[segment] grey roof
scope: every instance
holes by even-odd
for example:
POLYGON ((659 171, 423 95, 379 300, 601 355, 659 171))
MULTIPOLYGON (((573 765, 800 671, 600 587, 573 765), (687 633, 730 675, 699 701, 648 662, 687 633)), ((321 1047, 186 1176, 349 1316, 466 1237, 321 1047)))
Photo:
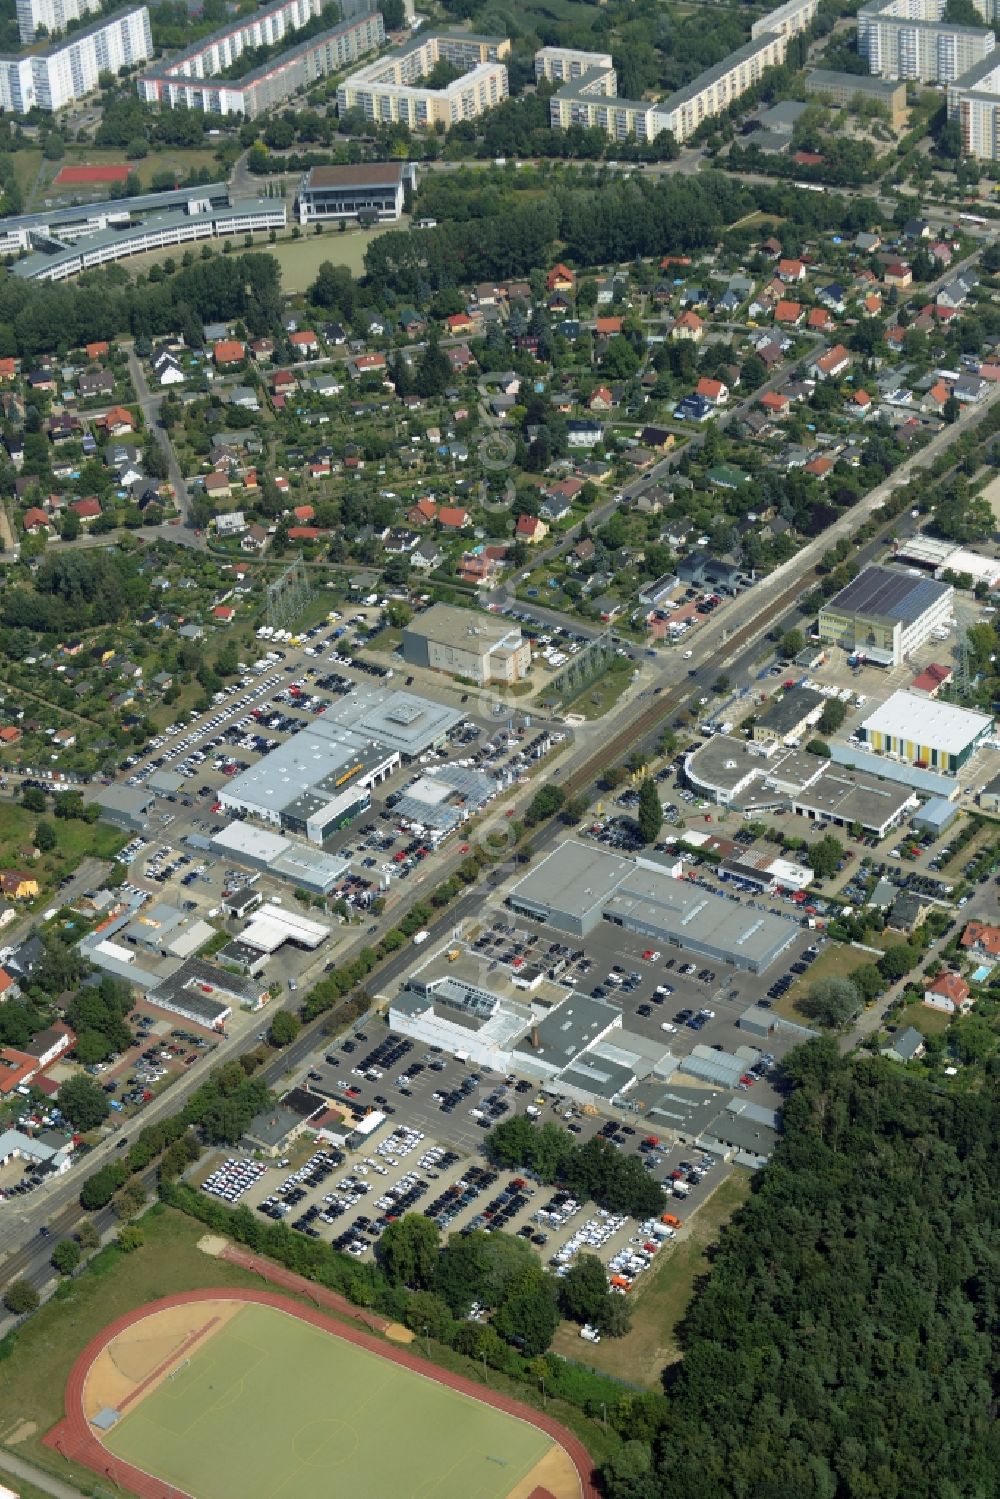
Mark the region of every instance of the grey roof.
POLYGON ((154 795, 150 790, 114 783, 99 790, 94 799, 101 809, 110 812, 115 812, 138 818, 143 816, 154 800, 154 795))
POLYGON ((849 823, 857 822, 867 829, 877 829, 901 814, 914 795, 911 788, 893 781, 876 778, 863 771, 843 769, 828 764, 817 779, 793 798, 797 806, 805 806, 829 817, 849 823))
POLYGON ((794 937, 798 928, 790 919, 760 910, 752 910, 683 880, 635 866, 634 873, 621 882, 604 907, 612 919, 619 918, 636 927, 695 950, 705 948, 727 955, 728 960, 759 968, 766 967, 794 937))
POLYGON ((209 1023, 216 1024, 220 1014, 229 1007, 204 992, 205 988, 243 1004, 255 1004, 263 992, 260 982, 234 976, 213 964, 195 957, 184 962, 174 973, 164 980, 148 996, 152 1003, 162 1000, 176 1002, 182 999, 186 1008, 214 1017, 209 1023))
POLYGON ((559 1086, 571 1087, 609 1101, 625 1091, 634 1081, 634 1074, 629 1067, 598 1056, 588 1051, 560 1073, 558 1080, 559 1086))
POLYGON ((823 694, 811 688, 795 687, 772 701, 756 720, 757 726, 780 734, 789 733, 800 725, 803 719, 825 701, 823 694))
POLYGON ((621 1010, 606 1001, 574 993, 546 1015, 517 1045, 515 1052, 536 1057, 558 1070, 567 1066, 583 1051, 621 1019, 621 1010), (532 1036, 537 1033, 538 1046, 534 1046, 532 1036))
POLYGON ((635 866, 632 860, 606 851, 596 844, 579 842, 571 839, 565 841, 538 863, 512 888, 511 897, 542 907, 557 906, 559 910, 581 917, 609 899, 618 885, 635 866))
POLYGON ((655 105, 657 113, 666 114, 672 112, 699 95, 711 84, 726 76, 743 62, 757 56, 766 46, 776 38, 776 33, 767 32, 749 40, 742 46, 729 53, 722 59, 699 74, 689 83, 655 105))
POLYGON ((730 1053, 716 1051, 710 1047, 699 1044, 692 1048, 690 1055, 682 1059, 679 1064, 679 1071, 717 1085, 729 1088, 735 1087, 739 1077, 747 1070, 748 1062, 730 1053))
POLYGON ((280 1104, 276 1104, 256 1115, 252 1120, 245 1133, 245 1138, 252 1143, 258 1143, 267 1147, 277 1147, 286 1139, 290 1132, 302 1123, 299 1115, 280 1104))
POLYGON ((950 591, 950 585, 894 568, 873 565, 866 568, 822 608, 823 612, 831 610, 911 624, 950 591))
POLYGON ((54 228, 88 222, 106 215, 127 218, 181 205, 194 198, 220 204, 228 201, 228 186, 224 183, 214 183, 194 188, 185 188, 132 196, 125 199, 112 199, 48 209, 3 219, 5 232, 12 232, 24 228, 54 228))
POLYGON ((858 75, 822 69, 813 69, 808 74, 806 80, 807 88, 822 89, 826 86, 832 90, 848 87, 856 89, 858 93, 865 93, 887 98, 901 88, 905 90, 905 81, 884 79, 868 75, 858 75))
POLYGON ((500 648, 519 644, 521 639, 520 626, 503 617, 443 604, 435 604, 429 609, 418 615, 406 626, 404 634, 426 639, 441 645, 484 654, 500 648))
POLYGON ((912 1059, 924 1044, 924 1036, 913 1027, 908 1027, 906 1030, 894 1037, 892 1043, 886 1050, 890 1053, 902 1060, 907 1061, 912 1059))

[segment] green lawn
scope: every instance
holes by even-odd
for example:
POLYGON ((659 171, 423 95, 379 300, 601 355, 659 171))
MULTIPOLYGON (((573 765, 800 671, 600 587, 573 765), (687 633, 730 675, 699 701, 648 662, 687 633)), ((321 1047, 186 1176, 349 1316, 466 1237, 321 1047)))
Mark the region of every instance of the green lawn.
POLYGON ((709 1270, 708 1248, 718 1240, 719 1232, 749 1195, 750 1175, 737 1167, 721 1183, 690 1221, 688 1235, 662 1249, 656 1267, 640 1279, 630 1296, 634 1324, 626 1337, 619 1339, 604 1338, 597 1347, 580 1340, 576 1326, 565 1323, 559 1330, 553 1347, 556 1352, 589 1365, 599 1372, 652 1388, 659 1388, 663 1367, 681 1357, 675 1331, 686 1312, 698 1279, 709 1270))
MULTIPOLYGON (((6 1443, 20 1427, 26 1434, 13 1449, 38 1466, 65 1474, 67 1465, 39 1440, 63 1415, 63 1390, 74 1361, 87 1342, 118 1316, 166 1295, 200 1287, 261 1286, 260 1278, 222 1260, 208 1257, 196 1248, 204 1227, 174 1211, 156 1208, 142 1218, 145 1245, 128 1256, 113 1248, 101 1251, 89 1269, 68 1285, 66 1294, 50 1301, 11 1339, 0 1346, 8 1355, 0 1361, 0 1443, 6 1443)), ((76 1469, 84 1492, 90 1492, 94 1475, 76 1469)))
POLYGON ((934 1009, 919 1002, 916 1002, 904 1008, 898 1015, 891 1017, 899 1033, 911 1026, 920 1031, 925 1037, 943 1034, 948 1028, 953 1017, 945 1012, 934 1009))
POLYGON ((0 867, 22 867, 25 861, 21 850, 31 847, 36 826, 42 819, 51 825, 56 834, 57 846, 52 852, 43 855, 31 865, 31 872, 38 881, 43 898, 63 876, 74 872, 84 858, 93 857, 104 859, 112 858, 127 840, 127 835, 105 823, 90 824, 80 820, 54 818, 50 809, 44 814, 33 813, 18 804, 4 803, 0 812, 0 867))
POLYGON ((320 235, 304 235, 300 240, 284 239, 268 248, 268 252, 276 257, 281 265, 283 291, 292 294, 305 292, 315 278, 321 264, 326 261, 346 266, 356 278, 364 273, 364 253, 369 243, 380 234, 392 229, 406 229, 409 220, 404 217, 398 223, 379 226, 370 230, 328 231, 320 235))
POLYGON ((863 951, 841 942, 830 941, 806 974, 796 979, 784 996, 773 1004, 774 1011, 799 1023, 814 1024, 798 1010, 797 1001, 805 995, 813 984, 820 980, 833 977, 849 978, 854 969, 878 961, 876 954, 863 951))
POLYGON ((561 711, 581 714, 585 719, 592 720, 603 717, 613 708, 632 681, 632 668, 626 663, 616 663, 574 695, 560 700, 561 711))
POLYGON ((273 1308, 247 1305, 114 1427, 104 1444, 116 1455, 202 1499, 272 1499, 315 1492, 440 1499, 501 1499, 548 1451, 552 1443, 545 1433, 273 1308))

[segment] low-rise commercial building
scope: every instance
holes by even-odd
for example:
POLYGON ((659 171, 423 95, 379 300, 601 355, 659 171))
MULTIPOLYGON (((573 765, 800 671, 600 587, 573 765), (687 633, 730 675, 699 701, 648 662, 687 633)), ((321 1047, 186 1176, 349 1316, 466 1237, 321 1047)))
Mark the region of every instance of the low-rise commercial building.
POLYGON ((929 767, 950 776, 956 775, 993 731, 993 718, 985 714, 901 690, 895 693, 870 715, 856 732, 862 744, 877 754, 892 757, 905 763, 929 767))
POLYGON ((493 681, 514 682, 521 680, 530 669, 530 646, 522 637, 520 627, 501 616, 475 612, 438 603, 417 616, 403 629, 402 656, 407 663, 467 679, 481 686, 493 681))
POLYGON ((568 839, 542 861, 511 890, 506 903, 515 911, 581 937, 604 921, 652 940, 755 972, 763 972, 794 940, 798 929, 791 920, 762 911, 748 912, 740 902, 732 902, 674 876, 650 860, 624 858, 587 844, 568 839))
POLYGON ((296 200, 296 210, 299 224, 356 219, 389 222, 398 220, 403 211, 406 191, 416 189, 416 167, 413 163, 395 162, 371 162, 357 165, 312 167, 301 179, 296 200))
POLYGON ((895 666, 902 663, 937 631, 948 628, 953 614, 954 589, 949 585, 897 567, 870 566, 863 569, 847 586, 821 607, 818 622, 819 635, 823 641, 840 645, 849 652, 856 652, 879 664, 895 666))
POLYGON ((794 739, 801 739, 819 716, 825 701, 824 695, 814 689, 795 686, 771 701, 768 705, 754 720, 752 735, 754 742, 761 744, 784 744, 794 739))
POLYGON ((28 233, 36 252, 15 263, 11 273, 24 280, 60 281, 134 255, 211 239, 286 227, 286 209, 283 199, 231 199, 227 191, 222 203, 210 197, 208 188, 185 193, 180 205, 146 217, 130 218, 128 208, 119 208, 120 218, 68 242, 42 231, 28 233))
POLYGON ((817 96, 826 104, 843 108, 853 108, 859 103, 863 105, 873 103, 882 107, 893 127, 899 130, 906 122, 906 85, 900 81, 813 68, 806 76, 805 89, 807 96, 817 96))

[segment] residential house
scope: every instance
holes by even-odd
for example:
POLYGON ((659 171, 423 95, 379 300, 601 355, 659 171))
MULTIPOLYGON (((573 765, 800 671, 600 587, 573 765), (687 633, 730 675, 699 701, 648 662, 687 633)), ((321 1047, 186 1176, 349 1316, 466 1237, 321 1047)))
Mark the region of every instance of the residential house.
POLYGON ((387 363, 384 355, 380 353, 365 353, 355 355, 347 361, 348 370, 352 377, 356 379, 371 375, 384 375, 387 369, 387 363))
POLYGON ((883 273, 884 284, 891 287, 908 288, 912 283, 912 270, 909 265, 895 260, 886 266, 883 273))
POLYGON ((956 399, 965 404, 978 404, 985 396, 989 387, 986 381, 977 375, 963 374, 952 384, 952 393, 956 399))
POLYGON ((913 1027, 909 1027, 895 1036, 889 1045, 881 1049, 881 1054, 890 1059, 904 1063, 918 1059, 923 1056, 925 1049, 924 1039, 921 1033, 913 1027))
POLYGON ((841 314, 845 311, 846 303, 844 289, 837 283, 832 283, 818 290, 816 294, 818 302, 831 311, 841 314))
POLYGON ((448 335, 453 336, 470 335, 476 329, 476 321, 467 311, 463 311, 445 317, 445 325, 448 335))
POLYGON ((774 310, 774 320, 777 324, 787 326, 799 326, 805 318, 805 310, 799 302, 782 299, 776 303, 774 310))
POLYGON ((570 420, 567 424, 567 441, 570 448, 590 448, 602 442, 604 434, 604 430, 601 423, 592 419, 570 420))
POLYGON ((548 292, 573 293, 576 287, 576 277, 573 271, 564 264, 560 262, 549 271, 546 278, 546 287, 548 292))
POLYGON ((247 355, 244 344, 238 340, 223 338, 215 342, 213 349, 213 360, 216 368, 221 369, 235 366, 242 363, 247 355))
POLYGON ((837 344, 812 362, 807 369, 811 378, 818 380, 837 378, 849 368, 852 361, 852 357, 848 350, 841 344, 837 344))
POLYGON ((185 375, 180 363, 173 353, 166 349, 161 349, 153 354, 151 361, 151 370, 158 384, 162 386, 169 386, 184 383, 185 375))
POLYGON ((704 323, 700 316, 692 311, 685 311, 677 319, 670 330, 670 338, 678 340, 685 340, 700 343, 704 337, 704 323))
POLYGON ((221 538, 241 535, 246 529, 246 521, 242 509, 231 512, 218 514, 215 518, 216 533, 221 538))
POLYGON ((430 524, 438 517, 438 507, 435 501, 425 497, 417 501, 406 513, 406 519, 411 526, 422 526, 430 524))
POLYGON ((611 390, 606 386, 601 385, 597 388, 586 402, 587 410, 605 413, 611 411, 614 405, 614 397, 611 390))
POLYGON ((257 523, 249 527, 241 540, 241 549, 248 553, 262 553, 266 547, 268 540, 268 534, 265 528, 257 523))
POLYGON ((37 896, 40 888, 37 879, 30 872, 16 869, 1 869, 0 874, 0 894, 10 899, 31 899, 37 896))
POLYGON ((718 407, 723 405, 728 401, 730 392, 728 386, 720 380, 704 377, 699 380, 694 393, 701 398, 709 401, 713 406, 718 407))
POLYGON ((920 407, 922 413, 930 415, 939 415, 950 397, 949 387, 939 379, 924 395, 921 400, 920 407))
POLYGON ((81 399, 86 400, 110 397, 114 393, 115 383, 114 377, 109 370, 100 370, 92 372, 86 372, 80 376, 77 385, 77 393, 81 399))
POLYGON ((119 406, 112 406, 106 413, 103 420, 103 425, 108 436, 112 438, 124 437, 135 430, 135 420, 130 412, 126 408, 119 406))
POLYGON ((83 525, 88 525, 98 518, 102 512, 99 500, 95 497, 91 496, 71 502, 69 508, 75 512, 83 525))
POLYGON ((289 342, 297 358, 315 357, 320 351, 320 343, 316 334, 312 329, 293 332, 290 336, 289 342))
POLYGON ((438 509, 436 518, 437 524, 445 531, 455 531, 463 529, 470 523, 471 518, 468 511, 461 507, 442 506, 438 509))
POLYGON ((784 284, 797 284, 805 281, 807 273, 805 264, 801 260, 788 258, 778 260, 777 275, 784 284))
POLYGON ((457 571, 460 579, 477 587, 484 586, 492 586, 496 581, 499 569, 498 561, 484 550, 464 553, 458 563, 457 571))
POLYGON ((961 940, 961 946, 972 955, 994 961, 1000 957, 1000 928, 981 921, 969 921, 965 927, 961 940))
POLYGON ((666 428, 655 425, 648 425, 643 427, 638 436, 638 440, 644 447, 648 447, 659 453, 667 453, 676 443, 676 436, 666 428))
POLYGON ((424 537, 410 554, 410 566, 422 572, 430 572, 439 566, 444 559, 444 554, 433 537, 424 537))
POLYGON ((46 512, 38 507, 31 507, 22 514, 22 526, 28 535, 47 534, 52 529, 50 520, 46 512))
POLYGON ((231 493, 230 478, 226 473, 211 472, 203 478, 203 488, 207 497, 216 501, 229 498, 231 493))
POLYGON ((925 1005, 952 1015, 966 1013, 972 1006, 971 990, 968 983, 959 973, 946 971, 941 973, 934 979, 925 985, 923 1000, 925 1005))
POLYGON ((767 392, 759 398, 758 403, 762 408, 773 416, 783 416, 788 413, 790 406, 789 397, 782 391, 777 390, 767 392))
POLYGON ((829 309, 822 307, 813 307, 809 311, 806 321, 806 326, 809 331, 818 332, 831 332, 836 325, 835 321, 829 309))
POLYGON ((529 545, 533 545, 542 542, 548 534, 549 530, 548 526, 540 516, 530 516, 522 513, 518 518, 515 527, 515 538, 529 545))
POLYGON ((609 338, 618 335, 622 332, 623 320, 620 316, 598 316, 595 321, 595 333, 597 337, 609 338))

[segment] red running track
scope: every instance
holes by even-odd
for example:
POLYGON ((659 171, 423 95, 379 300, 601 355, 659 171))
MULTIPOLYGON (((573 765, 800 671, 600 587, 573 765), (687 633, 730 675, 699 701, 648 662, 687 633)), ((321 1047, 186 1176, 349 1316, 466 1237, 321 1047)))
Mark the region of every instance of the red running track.
POLYGON ((405 1349, 393 1347, 355 1327, 338 1323, 314 1308, 303 1306, 271 1291, 228 1288, 198 1290, 167 1297, 119 1317, 90 1341, 75 1361, 65 1391, 66 1416, 43 1439, 46 1446, 144 1499, 193 1499, 183 1491, 113 1456, 103 1445, 85 1416, 84 1393, 86 1378, 96 1358, 117 1335, 159 1311, 189 1304, 226 1300, 258 1304, 281 1311, 436 1382, 530 1424, 546 1433, 567 1452, 578 1473, 582 1499, 600 1499, 593 1480, 593 1463, 583 1443, 557 1421, 510 1398, 455 1373, 445 1371, 405 1349))

